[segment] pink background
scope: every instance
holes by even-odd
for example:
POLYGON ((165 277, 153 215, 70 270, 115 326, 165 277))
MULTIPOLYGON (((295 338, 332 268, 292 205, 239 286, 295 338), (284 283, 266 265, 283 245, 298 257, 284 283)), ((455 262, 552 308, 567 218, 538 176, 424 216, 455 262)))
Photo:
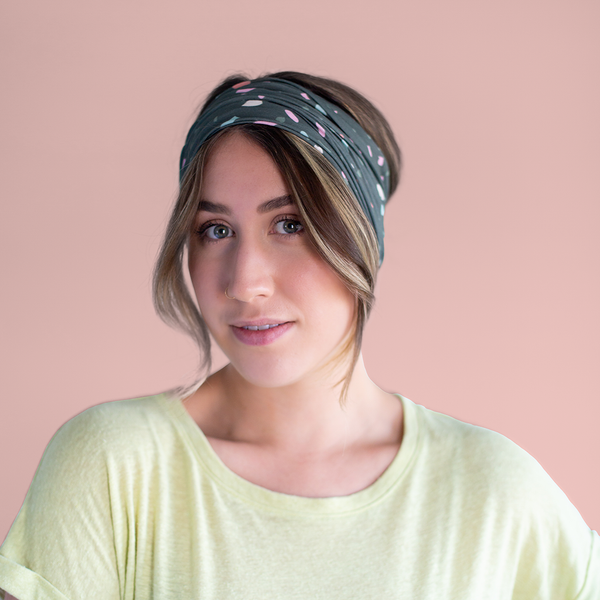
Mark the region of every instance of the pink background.
POLYGON ((5 0, 0 24, 2 166, 0 235, 2 267, 1 349, 2 353, 0 541, 17 514, 45 446, 61 423, 95 403, 157 392, 188 379, 194 371, 196 356, 192 343, 163 325, 153 314, 150 295, 150 273, 177 184, 177 158, 184 136, 201 99, 222 77, 241 69, 254 76, 269 70, 296 69, 341 79, 370 96, 389 118, 405 154, 404 179, 386 214, 386 256, 378 285, 379 299, 367 331, 363 354, 372 377, 380 386, 426 406, 504 433, 536 457, 574 503, 591 527, 600 530, 600 407, 599 230, 600 222, 600 3, 590 0, 507 0, 503 2, 407 0, 325 2, 223 1, 218 2, 114 0, 100 2, 5 0))

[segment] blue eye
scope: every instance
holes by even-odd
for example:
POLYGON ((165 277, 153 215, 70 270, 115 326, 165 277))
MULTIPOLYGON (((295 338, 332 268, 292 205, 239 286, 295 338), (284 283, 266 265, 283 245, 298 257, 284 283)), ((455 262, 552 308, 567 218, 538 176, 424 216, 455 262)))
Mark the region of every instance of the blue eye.
POLYGON ((293 219, 282 219, 275 224, 275 229, 277 233, 282 234, 294 234, 298 233, 304 229, 300 221, 293 219))
POLYGON ((214 224, 216 225, 211 225, 202 231, 203 234, 210 239, 215 240, 223 239, 229 237, 232 233, 231 229, 227 226, 222 224, 214 224))

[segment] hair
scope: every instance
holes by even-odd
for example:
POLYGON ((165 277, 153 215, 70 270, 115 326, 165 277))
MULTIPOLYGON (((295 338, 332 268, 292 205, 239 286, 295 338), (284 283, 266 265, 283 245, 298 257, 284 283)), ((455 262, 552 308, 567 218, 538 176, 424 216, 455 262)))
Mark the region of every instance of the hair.
MULTIPOLYGON (((336 385, 343 383, 339 400, 343 403, 347 395, 353 370, 359 357, 364 327, 374 303, 374 291, 379 264, 379 247, 374 229, 342 177, 323 155, 302 139, 286 131, 277 128, 252 124, 232 125, 215 134, 205 142, 190 163, 181 184, 154 270, 153 295, 155 309, 164 322, 187 333, 198 345, 201 355, 200 368, 203 374, 194 384, 177 390, 182 395, 188 395, 197 389, 211 369, 211 345, 209 331, 185 282, 183 263, 200 197, 204 170, 212 151, 221 140, 234 131, 243 133, 268 153, 278 167, 297 206, 309 239, 318 254, 337 274, 355 298, 355 325, 329 364, 347 359, 349 364, 346 374, 336 385)), ((291 81, 326 99, 349 113, 373 139, 384 155, 390 170, 388 199, 399 184, 401 161, 400 150, 389 125, 382 113, 366 98, 350 87, 331 79, 285 70, 264 76, 291 81)), ((201 115, 218 95, 230 87, 252 78, 238 74, 227 78, 210 93, 200 111, 201 115)))

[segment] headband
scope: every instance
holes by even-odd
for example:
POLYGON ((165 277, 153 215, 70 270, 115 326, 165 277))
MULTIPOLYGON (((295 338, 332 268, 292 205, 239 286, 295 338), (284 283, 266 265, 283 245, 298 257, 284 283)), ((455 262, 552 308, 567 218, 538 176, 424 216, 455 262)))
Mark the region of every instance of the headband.
POLYGON ((203 144, 213 135, 225 127, 242 124, 252 124, 272 126, 285 130, 303 139, 326 157, 348 185, 375 230, 379 247, 380 265, 383 259, 383 218, 389 191, 389 171, 383 153, 363 128, 344 110, 297 84, 278 78, 263 78, 236 84, 218 95, 198 117, 189 131, 180 158, 180 183, 188 166, 203 144))

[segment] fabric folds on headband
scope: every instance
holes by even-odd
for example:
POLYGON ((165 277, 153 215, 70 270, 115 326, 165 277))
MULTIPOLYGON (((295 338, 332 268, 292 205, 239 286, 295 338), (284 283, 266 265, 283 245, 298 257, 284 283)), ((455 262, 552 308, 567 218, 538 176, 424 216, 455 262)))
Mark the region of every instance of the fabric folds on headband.
POLYGON ((308 143, 327 158, 348 185, 374 228, 379 246, 380 264, 383 259, 384 251, 383 239, 384 235, 383 218, 389 191, 389 169, 383 153, 357 121, 342 109, 301 86, 283 79, 263 78, 237 84, 218 95, 195 122, 188 133, 180 158, 180 181, 182 181, 188 166, 203 144, 213 135, 224 128, 241 124, 253 124, 277 127, 294 134, 308 143))

